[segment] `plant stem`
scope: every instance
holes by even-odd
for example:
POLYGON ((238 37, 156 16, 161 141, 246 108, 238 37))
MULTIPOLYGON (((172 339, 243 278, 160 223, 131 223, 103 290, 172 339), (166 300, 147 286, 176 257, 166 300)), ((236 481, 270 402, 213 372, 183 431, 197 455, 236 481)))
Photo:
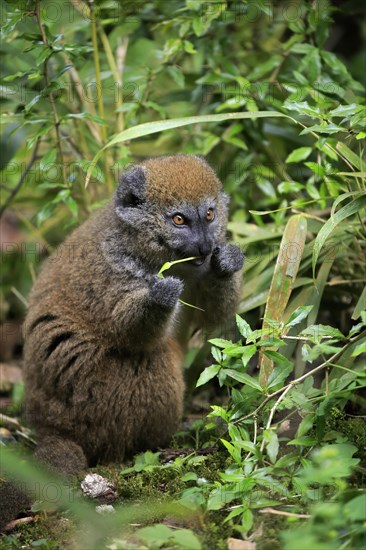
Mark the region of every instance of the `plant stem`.
MULTIPOLYGON (((50 104, 53 116, 55 130, 56 136, 56 145, 58 153, 59 161, 61 165, 63 181, 64 185, 67 185, 67 181, 66 168, 64 164, 63 152, 62 149, 61 144, 60 123, 57 111, 55 99, 54 95, 52 91, 48 90, 47 94, 50 104)), ((46 34, 41 20, 40 9, 40 0, 36 0, 35 13, 38 25, 42 38, 43 43, 46 48, 50 48, 46 34)), ((43 64, 43 71, 46 89, 49 89, 50 83, 48 68, 48 59, 46 59, 43 64)))
MULTIPOLYGON (((100 117, 105 121, 105 114, 104 109, 102 87, 100 66, 98 46, 96 13, 94 7, 94 0, 88 0, 89 10, 90 10, 91 32, 93 48, 93 54, 95 71, 96 85, 97 90, 98 112, 100 117)), ((104 155, 104 169, 108 192, 112 192, 113 187, 110 175, 106 152, 104 155)), ((108 138, 107 137, 106 127, 102 125, 100 128, 100 132, 103 144, 104 146, 108 138)))
MULTIPOLYGON (((104 29, 100 28, 99 30, 99 34, 102 41, 103 45, 109 65, 115 80, 116 92, 116 103, 117 109, 122 109, 121 108, 123 104, 122 91, 122 75, 117 66, 117 64, 114 58, 112 50, 104 29)), ((117 113, 117 117, 116 128, 118 132, 123 131, 124 127, 124 123, 123 112, 120 110, 117 113)))
POLYGON ((4 203, 0 208, 0 219, 4 212, 8 207, 21 188, 26 178, 34 163, 37 159, 37 155, 40 142, 40 138, 38 137, 35 144, 32 155, 24 171, 21 175, 19 180, 16 186, 11 190, 10 194, 7 199, 4 203))
POLYGON ((234 421, 233 424, 239 423, 247 419, 257 415, 270 400, 277 395, 284 394, 276 401, 275 405, 271 408, 270 417, 272 419, 275 411, 282 400, 290 389, 304 380, 308 377, 327 367, 337 360, 349 347, 366 336, 366 330, 352 338, 337 352, 323 363, 296 379, 292 381, 283 388, 280 389, 267 396, 257 408, 251 413, 234 421))

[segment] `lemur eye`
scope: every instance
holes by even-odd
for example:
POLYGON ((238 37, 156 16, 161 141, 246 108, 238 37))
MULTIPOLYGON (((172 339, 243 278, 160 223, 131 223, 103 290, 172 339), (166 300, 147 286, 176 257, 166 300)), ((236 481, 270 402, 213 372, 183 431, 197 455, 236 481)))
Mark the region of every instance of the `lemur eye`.
POLYGON ((214 210, 211 208, 209 208, 206 213, 206 220, 208 221, 212 221, 214 218, 214 210))
POLYGON ((185 219, 183 215, 176 213, 172 218, 173 221, 175 225, 181 225, 185 224, 185 219))

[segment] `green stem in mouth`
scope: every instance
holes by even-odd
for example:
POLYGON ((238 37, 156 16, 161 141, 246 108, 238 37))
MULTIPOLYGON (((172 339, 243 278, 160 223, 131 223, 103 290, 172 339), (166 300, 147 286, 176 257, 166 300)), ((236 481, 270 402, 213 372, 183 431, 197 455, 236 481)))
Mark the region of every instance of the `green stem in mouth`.
MULTIPOLYGON (((165 262, 161 268, 158 273, 158 277, 163 279, 164 277, 163 273, 168 270, 174 265, 180 263, 198 259, 198 257, 188 257, 190 258, 179 259, 181 260, 171 261, 165 262)), ((187 306, 204 312, 205 310, 199 307, 192 304, 190 304, 180 299, 179 300, 182 304, 187 306)))

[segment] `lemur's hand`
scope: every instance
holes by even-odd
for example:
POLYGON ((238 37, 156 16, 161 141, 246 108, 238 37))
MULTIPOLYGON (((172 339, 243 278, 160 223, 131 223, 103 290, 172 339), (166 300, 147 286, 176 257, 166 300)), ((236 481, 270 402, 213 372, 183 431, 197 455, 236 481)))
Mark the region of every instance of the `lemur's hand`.
POLYGON ((183 284, 181 280, 177 278, 169 276, 163 279, 158 277, 159 276, 154 276, 150 288, 150 297, 152 301, 164 307, 173 308, 176 304, 183 289, 183 284))
POLYGON ((222 277, 229 276, 235 272, 239 271, 243 266, 244 260, 244 256, 240 249, 237 246, 229 244, 221 245, 214 249, 211 260, 211 264, 214 271, 218 276, 222 277))

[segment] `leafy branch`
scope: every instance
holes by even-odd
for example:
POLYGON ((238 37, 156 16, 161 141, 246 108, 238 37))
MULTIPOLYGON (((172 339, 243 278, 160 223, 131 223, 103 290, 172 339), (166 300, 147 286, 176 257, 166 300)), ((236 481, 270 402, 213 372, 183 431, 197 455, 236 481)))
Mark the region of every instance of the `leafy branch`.
POLYGON ((276 410, 288 392, 294 387, 305 380, 305 379, 330 366, 341 357, 344 352, 351 346, 366 336, 366 330, 354 337, 349 339, 349 340, 340 350, 330 357, 320 365, 309 371, 303 375, 292 381, 282 388, 266 396, 265 398, 255 410, 248 414, 233 421, 233 424, 237 424, 252 417, 256 417, 269 401, 278 395, 280 396, 270 410, 269 418, 267 424, 267 428, 269 428, 276 410))
POLYGON ((24 182, 34 163, 38 159, 37 155, 40 143, 40 139, 39 136, 36 140, 32 155, 25 168, 25 169, 21 175, 19 180, 15 187, 11 191, 9 195, 4 203, 0 208, 0 219, 5 211, 9 206, 17 194, 20 190, 24 182))

